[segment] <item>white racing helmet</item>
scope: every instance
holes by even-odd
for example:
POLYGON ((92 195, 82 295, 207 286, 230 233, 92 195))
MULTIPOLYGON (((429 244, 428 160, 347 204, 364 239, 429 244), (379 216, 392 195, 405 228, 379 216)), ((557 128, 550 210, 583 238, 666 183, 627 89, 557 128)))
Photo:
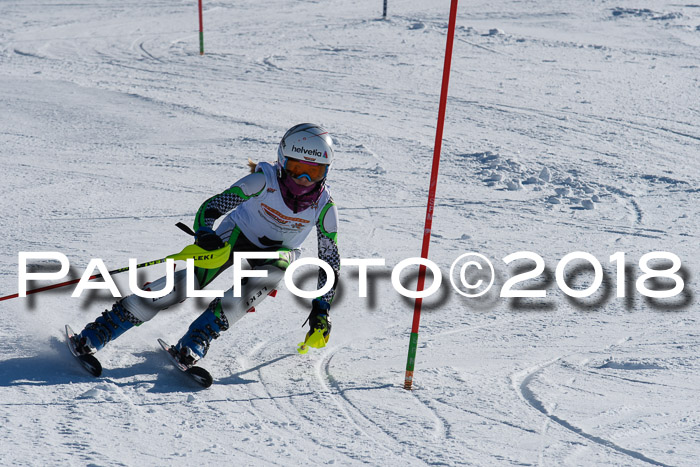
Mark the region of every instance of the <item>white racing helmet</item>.
POLYGON ((280 171, 286 170, 292 176, 296 178, 306 178, 311 181, 320 181, 325 179, 334 157, 333 140, 325 129, 317 125, 309 123, 303 123, 290 128, 282 138, 278 147, 278 164, 280 171), (305 164, 290 163, 290 161, 300 161, 305 164))

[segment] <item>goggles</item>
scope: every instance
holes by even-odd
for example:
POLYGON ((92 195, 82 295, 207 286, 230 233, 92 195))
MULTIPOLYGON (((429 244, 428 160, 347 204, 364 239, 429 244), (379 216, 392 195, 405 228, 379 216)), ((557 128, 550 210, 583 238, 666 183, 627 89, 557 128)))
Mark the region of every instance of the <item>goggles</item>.
POLYGON ((296 179, 306 178, 308 180, 312 182, 317 182, 322 180, 326 176, 328 169, 328 165, 327 165, 287 158, 283 169, 291 176, 296 179))

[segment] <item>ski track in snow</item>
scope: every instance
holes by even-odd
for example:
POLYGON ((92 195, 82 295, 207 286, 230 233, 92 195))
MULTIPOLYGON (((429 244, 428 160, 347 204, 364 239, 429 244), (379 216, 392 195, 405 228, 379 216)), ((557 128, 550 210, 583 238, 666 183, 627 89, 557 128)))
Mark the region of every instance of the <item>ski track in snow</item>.
POLYGON ((351 424, 357 428, 358 432, 377 445, 378 448, 384 450, 389 457, 396 452, 391 449, 387 448, 385 444, 389 440, 393 445, 395 442, 390 433, 385 432, 369 418, 345 396, 338 384, 334 379, 330 372, 330 364, 333 357, 340 348, 336 346, 334 349, 326 351, 321 359, 316 362, 316 376, 324 392, 328 393, 332 397, 333 401, 343 415, 351 424), (374 431, 375 435, 370 434, 369 431, 374 431))
POLYGON ((588 440, 626 455, 632 458, 652 465, 663 466, 668 465, 649 458, 640 452, 624 448, 608 440, 586 432, 564 419, 552 414, 546 409, 545 405, 529 387, 532 380, 543 370, 549 366, 558 362, 560 358, 555 359, 536 366, 526 371, 524 376, 519 384, 514 380, 514 386, 522 399, 549 419, 568 430, 579 435, 588 440))
MULTIPOLYGON (((497 264, 496 290, 512 273, 499 259, 518 250, 538 252, 551 273, 562 256, 575 250, 593 253, 612 279, 609 255, 622 250, 631 271, 625 299, 614 298, 614 279, 588 301, 569 301, 545 275, 524 284, 548 288, 545 300, 506 300, 494 293, 475 301, 447 292, 424 303, 413 392, 401 390, 413 304, 391 290, 391 266, 420 251, 450 2, 389 1, 389 17, 381 20, 381 3, 255 1, 204 3, 206 55, 199 56, 196 10, 184 3, 49 2, 3 2, 0 17, 0 147, 4 176, 0 201, 7 227, 1 242, 0 296, 16 291, 18 251, 61 251, 69 257, 75 277, 92 257, 102 257, 109 266, 121 267, 129 257, 158 258, 189 242, 171 224, 190 221, 202 202, 246 173, 245 160, 273 160, 280 135, 295 122, 312 121, 326 125, 337 140, 337 157, 330 180, 341 218, 342 257, 385 257, 387 266, 370 277, 370 298, 357 298, 357 268, 345 268, 330 345, 299 356, 295 350, 308 309, 283 289, 217 339, 202 364, 213 373, 214 386, 204 391, 171 368, 154 340, 176 340, 207 303, 193 300, 163 313, 98 354, 106 369, 99 380, 89 377, 71 358, 60 332, 66 322, 79 329, 113 301, 103 293, 73 300, 66 289, 0 303, 0 334, 7 350, 0 361, 0 423, 5 431, 0 458, 11 465, 318 465, 694 465, 700 454, 700 413, 695 402, 700 375, 697 258, 700 180, 697 58, 700 45, 700 7, 669 2, 476 2, 459 9, 430 256, 446 273, 453 260, 466 251, 482 252, 497 264), (681 256, 687 286, 681 301, 646 300, 634 289, 639 256, 650 251, 670 251, 681 256)), ((315 238, 304 244, 307 257, 315 254, 315 238)), ((160 269, 142 272, 148 281, 163 273, 160 269)), ((228 288, 230 275, 213 284, 228 288)))
MULTIPOLYGON (((562 406, 558 404, 550 404, 533 389, 533 383, 544 372, 549 368, 557 365, 575 372, 580 372, 584 371, 599 378, 613 378, 637 384, 667 387, 669 385, 662 383, 623 377, 616 375, 604 374, 599 371, 594 371, 564 363, 563 359, 570 359, 572 355, 557 357, 533 366, 529 368, 511 375, 510 379, 513 388, 521 399, 543 415, 549 420, 570 431, 592 442, 625 455, 631 458, 647 464, 664 466, 670 465, 651 458, 639 451, 623 447, 609 439, 591 433, 577 426, 576 423, 554 414, 554 410, 562 413, 562 406)), ((596 353, 605 354, 632 341, 643 341, 643 335, 633 338, 625 338, 596 353)), ((633 370, 656 369, 663 369, 659 366, 651 364, 626 364, 619 367, 633 370)), ((598 368, 610 367, 615 368, 607 363, 598 368)), ((673 389, 685 389, 693 391, 690 387, 686 388, 673 387, 673 389)), ((585 391, 579 387, 575 387, 575 391, 585 391)), ((604 396, 604 394, 597 393, 596 396, 604 396)), ((636 345, 645 345, 637 343, 636 345)))

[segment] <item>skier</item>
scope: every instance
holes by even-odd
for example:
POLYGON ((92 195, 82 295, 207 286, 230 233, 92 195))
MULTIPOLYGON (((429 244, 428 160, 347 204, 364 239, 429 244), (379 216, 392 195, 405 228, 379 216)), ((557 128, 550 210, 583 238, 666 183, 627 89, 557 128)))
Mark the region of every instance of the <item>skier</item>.
MULTIPOLYGON (((318 257, 331 266, 335 275, 334 285, 328 292, 312 301, 312 308, 307 320, 310 326, 309 335, 320 328, 327 343, 331 331, 330 306, 334 297, 340 266, 340 259, 337 246, 337 211, 326 180, 334 155, 332 139, 324 129, 315 124, 305 123, 294 126, 285 133, 278 147, 277 164, 248 162, 251 172, 221 193, 206 200, 199 209, 194 222, 195 244, 207 250, 220 249, 227 241, 233 249, 229 261, 218 269, 195 269, 196 288, 203 289, 232 264, 233 252, 271 251, 278 253, 274 259, 248 261, 252 268, 267 271, 267 277, 248 277, 243 280, 241 297, 234 297, 232 288, 226 291, 223 297, 214 299, 207 308, 190 326, 188 330, 175 346, 177 357, 183 365, 190 367, 206 355, 211 341, 245 315, 253 301, 256 305, 274 290, 283 277, 286 267, 299 256, 300 247, 315 225, 318 239, 318 257), (217 228, 213 230, 215 220, 227 213, 217 228)), ((131 295, 118 301, 74 338, 76 350, 80 355, 93 354, 129 329, 152 319, 159 311, 184 300, 186 269, 175 273, 173 290, 162 298, 150 299, 131 295)), ((150 284, 150 290, 162 290, 167 279, 163 277, 150 284)), ((318 290, 329 280, 324 270, 319 269, 318 290)))

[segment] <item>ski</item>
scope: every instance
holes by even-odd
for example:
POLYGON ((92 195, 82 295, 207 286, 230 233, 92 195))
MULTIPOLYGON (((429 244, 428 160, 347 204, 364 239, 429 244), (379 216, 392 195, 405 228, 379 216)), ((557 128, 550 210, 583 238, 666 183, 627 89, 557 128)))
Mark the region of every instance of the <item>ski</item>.
POLYGON ((76 340, 77 338, 74 332, 68 324, 65 328, 68 346, 74 357, 80 362, 81 366, 85 369, 92 375, 96 377, 100 377, 102 370, 102 366, 95 356, 90 354, 79 354, 76 349, 76 340))
POLYGON ((162 348, 168 355, 169 359, 174 366, 187 375, 200 385, 206 388, 210 387, 213 383, 213 379, 210 373, 204 368, 196 366, 188 367, 183 364, 177 359, 175 349, 163 340, 159 338, 158 341, 162 348))

